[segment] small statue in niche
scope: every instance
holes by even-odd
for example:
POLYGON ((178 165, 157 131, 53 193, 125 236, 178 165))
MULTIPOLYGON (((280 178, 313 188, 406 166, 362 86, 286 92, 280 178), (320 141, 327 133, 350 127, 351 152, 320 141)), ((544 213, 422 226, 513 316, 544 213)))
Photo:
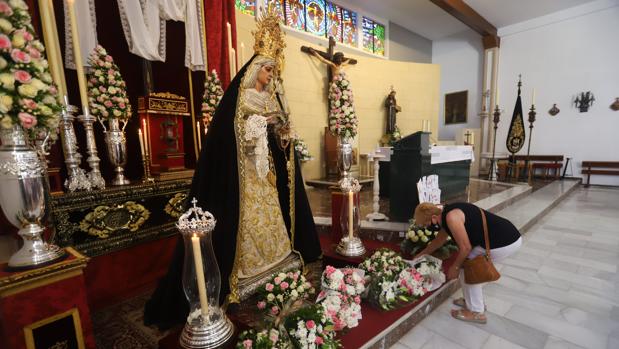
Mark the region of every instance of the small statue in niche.
POLYGON ((391 90, 386 99, 384 104, 387 111, 387 116, 386 131, 385 135, 381 139, 381 143, 384 145, 391 145, 400 139, 401 135, 396 123, 397 119, 397 113, 402 111, 402 108, 397 104, 396 97, 396 92, 391 85, 391 90))

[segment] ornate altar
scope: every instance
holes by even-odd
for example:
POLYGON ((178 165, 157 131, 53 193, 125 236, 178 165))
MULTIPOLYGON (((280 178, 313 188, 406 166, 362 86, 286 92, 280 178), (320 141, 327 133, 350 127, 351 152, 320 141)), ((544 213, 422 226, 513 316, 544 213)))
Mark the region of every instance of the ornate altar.
POLYGON ((140 119, 140 125, 145 127, 146 149, 150 154, 150 171, 160 179, 166 179, 190 177, 194 172, 185 168, 185 146, 183 138, 183 126, 185 117, 190 116, 189 109, 189 102, 183 97, 170 93, 164 92, 162 93, 152 93, 147 96, 138 98, 138 112, 140 119))

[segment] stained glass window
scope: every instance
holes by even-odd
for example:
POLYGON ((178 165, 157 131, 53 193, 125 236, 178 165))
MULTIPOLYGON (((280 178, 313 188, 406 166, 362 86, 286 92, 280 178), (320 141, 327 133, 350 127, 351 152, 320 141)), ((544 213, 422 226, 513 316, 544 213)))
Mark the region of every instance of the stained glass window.
POLYGON ((270 9, 273 8, 285 24, 284 5, 284 0, 266 0, 267 7, 270 9))
POLYGON ((242 12, 242 13, 250 15, 255 16, 256 4, 256 0, 235 0, 235 4, 236 8, 242 12))
POLYGON ((343 43, 356 47, 357 47, 357 13, 346 9, 342 9, 342 23, 343 39, 343 43))
POLYGON ((366 17, 362 17, 362 30, 363 42, 362 40, 363 49, 370 52, 374 52, 373 42, 374 32, 374 22, 370 19, 366 17))
POLYGON ((385 55, 385 26, 381 24, 374 22, 373 39, 374 53, 383 56, 385 55))
POLYGON ((286 24, 291 27, 300 30, 305 31, 305 0, 286 0, 286 24))
POLYGON ((327 37, 332 36, 336 42, 342 42, 342 22, 341 18, 342 14, 342 10, 339 6, 334 4, 330 2, 327 2, 326 10, 327 14, 327 37))
POLYGON ((306 30, 311 33, 320 36, 324 37, 326 32, 326 17, 325 0, 306 0, 306 30))

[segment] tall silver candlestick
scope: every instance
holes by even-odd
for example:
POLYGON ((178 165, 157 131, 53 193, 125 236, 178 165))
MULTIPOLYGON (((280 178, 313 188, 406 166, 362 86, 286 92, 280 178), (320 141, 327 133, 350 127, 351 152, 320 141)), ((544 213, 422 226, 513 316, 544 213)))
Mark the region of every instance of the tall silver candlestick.
POLYGON ((78 117, 79 121, 83 124, 86 134, 86 150, 89 156, 86 161, 87 161, 91 169, 88 174, 88 178, 90 181, 93 188, 105 189, 105 182, 100 172, 99 166, 100 160, 98 156, 93 125, 96 120, 96 118, 90 114, 88 106, 83 106, 83 114, 78 117))
POLYGON ((61 116, 60 129, 60 134, 63 152, 68 173, 68 177, 65 181, 64 186, 71 192, 78 190, 91 190, 91 185, 82 168, 80 168, 81 156, 78 151, 78 147, 73 122, 75 118, 74 114, 78 108, 69 104, 67 96, 63 96, 64 102, 61 116))
POLYGON ((388 218, 383 214, 379 212, 380 208, 379 203, 380 197, 379 199, 380 188, 379 177, 380 159, 385 157, 377 153, 374 153, 370 155, 374 163, 374 169, 373 192, 373 212, 366 215, 367 220, 371 221, 384 220, 388 220, 388 218))

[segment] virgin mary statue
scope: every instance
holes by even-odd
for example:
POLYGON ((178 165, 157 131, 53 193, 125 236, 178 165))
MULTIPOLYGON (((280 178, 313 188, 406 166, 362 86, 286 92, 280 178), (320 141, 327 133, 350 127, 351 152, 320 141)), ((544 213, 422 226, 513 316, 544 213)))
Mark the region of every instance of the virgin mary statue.
MULTIPOLYGON (((205 140, 188 198, 196 198, 200 207, 211 212, 218 219, 213 235, 213 245, 222 277, 220 303, 238 303, 250 294, 260 282, 265 281, 274 273, 315 261, 321 257, 321 250, 295 151, 290 141, 290 129, 281 86, 277 84, 283 64, 283 35, 276 15, 266 14, 258 21, 255 36, 254 56, 238 73, 227 89, 216 111, 205 140)), ((179 242, 169 270, 146 305, 144 320, 147 325, 156 324, 163 329, 184 321, 189 310, 182 288, 183 243, 179 242)))

